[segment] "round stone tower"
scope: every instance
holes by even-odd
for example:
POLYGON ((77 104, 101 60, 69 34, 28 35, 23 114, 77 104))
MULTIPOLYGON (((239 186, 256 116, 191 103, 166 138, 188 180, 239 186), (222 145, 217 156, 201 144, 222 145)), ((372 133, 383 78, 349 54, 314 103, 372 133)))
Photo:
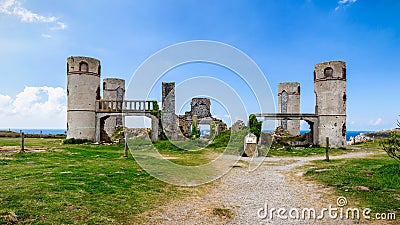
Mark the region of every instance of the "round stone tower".
MULTIPOLYGON (((120 101, 122 102, 125 98, 125 80, 117 78, 106 78, 104 79, 103 80, 103 100, 109 100, 120 101)), ((116 127, 121 126, 123 126, 124 122, 124 119, 122 115, 118 115, 116 116, 112 116, 108 118, 105 120, 104 129, 109 137, 111 137, 114 132, 116 127)), ((122 103, 120 106, 122 107, 122 103)))
POLYGON ((67 138, 86 139, 95 141, 96 113, 96 100, 100 100, 100 76, 101 68, 100 61, 96 59, 87 57, 76 56, 67 58, 67 78, 68 76, 67 93, 68 100, 67 103, 67 138))
POLYGON ((344 147, 346 144, 346 63, 342 61, 328 61, 330 62, 325 62, 315 65, 314 70, 314 89, 316 96, 316 104, 315 113, 319 116, 318 143, 323 146, 325 145, 326 137, 329 137, 330 145, 333 147, 344 147))
MULTIPOLYGON (((279 83, 278 88, 278 105, 279 113, 285 113, 300 114, 300 83, 296 82, 287 82, 285 83, 279 83)), ((286 130, 290 134, 295 136, 300 135, 300 120, 289 120, 285 119, 280 121, 282 128, 286 130)))

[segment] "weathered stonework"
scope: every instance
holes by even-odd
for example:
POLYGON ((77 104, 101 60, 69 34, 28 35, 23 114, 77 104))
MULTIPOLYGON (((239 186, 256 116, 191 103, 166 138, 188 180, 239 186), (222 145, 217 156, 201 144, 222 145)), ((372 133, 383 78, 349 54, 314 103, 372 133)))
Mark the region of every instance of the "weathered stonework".
MULTIPOLYGON (((278 107, 279 113, 300 113, 300 83, 296 82, 288 82, 284 83, 280 83, 278 86, 278 107)), ((300 120, 289 120, 285 119, 280 121, 280 124, 282 128, 288 131, 291 135, 296 136, 300 134, 300 120)))
POLYGON ((211 117, 211 110, 210 112, 211 103, 209 98, 193 98, 191 102, 191 110, 190 112, 192 116, 195 115, 199 117, 197 118, 211 117))

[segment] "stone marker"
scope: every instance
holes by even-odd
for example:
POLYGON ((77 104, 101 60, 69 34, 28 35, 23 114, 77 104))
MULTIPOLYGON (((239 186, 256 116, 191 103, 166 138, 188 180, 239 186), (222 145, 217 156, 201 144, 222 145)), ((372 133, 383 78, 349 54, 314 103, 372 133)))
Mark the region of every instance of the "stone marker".
POLYGON ((248 157, 256 157, 258 156, 257 143, 257 138, 254 134, 250 133, 247 135, 246 136, 244 142, 244 151, 248 157))

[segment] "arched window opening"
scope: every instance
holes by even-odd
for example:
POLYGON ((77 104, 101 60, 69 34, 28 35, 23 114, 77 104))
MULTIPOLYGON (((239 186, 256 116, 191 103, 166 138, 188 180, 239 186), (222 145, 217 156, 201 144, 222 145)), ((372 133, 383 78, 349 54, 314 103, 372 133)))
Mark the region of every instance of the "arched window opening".
POLYGON ((80 62, 79 67, 79 71, 84 72, 88 72, 89 68, 87 63, 85 62, 80 62))
POLYGON ((333 69, 330 67, 328 67, 324 69, 324 74, 325 78, 333 77, 333 69))

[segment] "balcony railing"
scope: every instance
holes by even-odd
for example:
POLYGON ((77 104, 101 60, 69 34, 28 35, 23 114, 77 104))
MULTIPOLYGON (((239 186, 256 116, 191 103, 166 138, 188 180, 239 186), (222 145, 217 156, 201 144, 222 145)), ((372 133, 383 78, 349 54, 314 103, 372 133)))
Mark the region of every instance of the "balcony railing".
POLYGON ((96 102, 96 112, 110 113, 117 112, 115 113, 132 112, 143 112, 141 113, 151 112, 153 109, 153 105, 154 101, 134 100, 126 100, 122 101, 110 100, 99 100, 97 101, 96 102))

